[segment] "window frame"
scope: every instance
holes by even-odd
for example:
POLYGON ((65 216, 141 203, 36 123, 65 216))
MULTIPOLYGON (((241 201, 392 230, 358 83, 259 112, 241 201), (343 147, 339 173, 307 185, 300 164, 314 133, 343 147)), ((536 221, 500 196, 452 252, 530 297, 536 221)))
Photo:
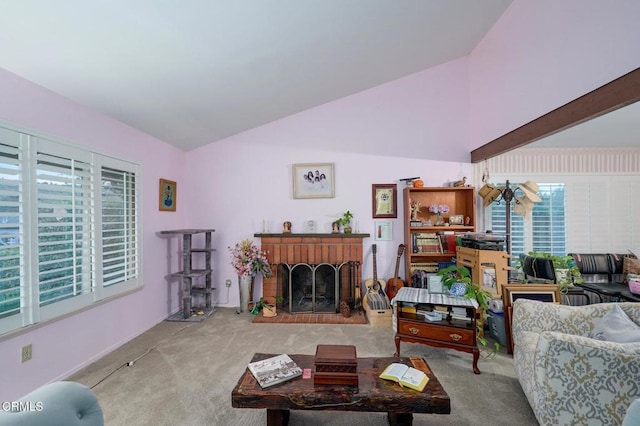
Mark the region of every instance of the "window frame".
MULTIPOLYGON (((124 295, 143 287, 142 267, 142 168, 140 164, 106 155, 0 122, 0 143, 15 148, 19 153, 21 168, 19 222, 19 240, 16 245, 19 249, 20 287, 19 312, 0 319, 0 336, 19 331, 30 326, 84 310, 108 299, 124 295), (88 217, 83 213, 88 222, 82 226, 90 228, 83 239, 80 258, 83 264, 90 266, 90 271, 86 271, 89 289, 86 293, 82 293, 44 305, 40 301, 38 230, 38 152, 71 160, 80 160, 89 164, 91 169, 87 183, 91 200, 90 205, 81 204, 88 209, 88 217), (124 268, 131 273, 128 279, 114 283, 105 288, 103 278, 102 221, 104 213, 102 209, 102 174, 105 167, 134 177, 130 188, 131 198, 130 208, 123 210, 123 216, 130 218, 130 225, 125 230, 125 238, 131 241, 133 255, 123 257, 124 268)), ((76 251, 76 242, 74 238, 72 250, 76 251)), ((72 274, 78 273, 74 267, 72 274)))

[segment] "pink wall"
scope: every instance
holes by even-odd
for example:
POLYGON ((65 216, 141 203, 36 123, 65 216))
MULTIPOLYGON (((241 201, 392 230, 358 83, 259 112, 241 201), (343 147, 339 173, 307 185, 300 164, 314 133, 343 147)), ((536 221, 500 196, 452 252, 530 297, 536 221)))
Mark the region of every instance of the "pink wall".
MULTIPOLYGON (((364 240, 364 263, 361 269, 363 277, 373 277, 371 243, 377 243, 377 271, 380 278, 388 279, 393 275, 398 246, 403 240, 402 184, 398 182, 398 219, 393 219, 393 241, 375 241, 373 237, 374 221, 372 214, 371 185, 375 183, 397 183, 400 178, 422 176, 426 186, 442 186, 445 182, 458 180, 463 176, 472 177, 471 164, 337 152, 301 147, 270 145, 263 142, 277 139, 278 132, 273 132, 270 125, 187 153, 187 181, 191 182, 187 204, 198 207, 191 210, 189 220, 195 227, 215 227, 214 242, 216 246, 214 280, 220 285, 219 304, 225 306, 239 306, 239 295, 237 279, 230 263, 228 247, 245 238, 250 238, 259 244, 259 238, 253 238, 253 234, 262 231, 262 219, 269 221, 271 232, 282 232, 282 224, 285 220, 292 221, 292 233, 303 232, 303 221, 316 220, 319 232, 330 232, 332 222, 348 209, 359 219, 359 231, 373 236, 364 240), (335 179, 335 198, 311 199, 292 199, 291 165, 297 163, 319 163, 334 163, 335 179), (221 283, 230 278, 234 284, 229 290, 221 283)), ((303 130, 295 128, 297 116, 292 118, 290 127, 304 139, 303 130)), ((261 282, 257 281, 255 297, 261 296, 261 282)), ((371 122, 371 133, 375 133, 377 126, 371 122)), ((272 129, 286 127, 281 122, 272 129)))
POLYGON ((470 148, 478 147, 640 66, 640 3, 636 0, 617 0, 613 2, 574 0, 542 0, 538 1, 515 0, 469 57, 471 127, 470 148))
POLYGON ((154 234, 160 230, 181 227, 186 224, 186 210, 182 194, 178 190, 178 213, 157 212, 158 179, 162 177, 184 183, 185 156, 183 152, 121 123, 82 107, 10 73, 0 68, 0 121, 19 126, 58 140, 88 147, 101 153, 143 164, 143 276, 145 284, 143 289, 128 296, 116 299, 80 313, 12 336, 0 338, 0 401, 12 400, 47 382, 66 377, 72 372, 114 349, 167 317, 170 310, 176 311, 177 303, 174 297, 172 308, 168 306, 166 282, 164 278, 168 268, 164 266, 167 258, 167 243, 154 234), (33 359, 24 364, 20 363, 20 348, 30 342, 33 346, 33 359))

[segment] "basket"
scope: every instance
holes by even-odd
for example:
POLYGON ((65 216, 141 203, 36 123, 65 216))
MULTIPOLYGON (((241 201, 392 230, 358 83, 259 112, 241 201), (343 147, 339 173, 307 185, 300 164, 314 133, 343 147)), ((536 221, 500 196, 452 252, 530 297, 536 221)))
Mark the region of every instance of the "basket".
POLYGON ((628 283, 630 292, 637 295, 640 295, 640 275, 635 275, 629 274, 628 277, 628 283))

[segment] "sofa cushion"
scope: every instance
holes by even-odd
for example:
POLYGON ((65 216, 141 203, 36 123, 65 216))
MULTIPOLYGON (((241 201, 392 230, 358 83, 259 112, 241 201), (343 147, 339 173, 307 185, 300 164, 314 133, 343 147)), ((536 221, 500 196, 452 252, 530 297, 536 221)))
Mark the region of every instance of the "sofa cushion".
POLYGON ((618 305, 614 305, 609 313, 605 315, 587 336, 599 340, 621 343, 627 343, 640 342, 640 326, 634 323, 622 309, 618 305))
POLYGON ((640 425, 640 399, 635 399, 627 410, 622 426, 635 426, 640 425))

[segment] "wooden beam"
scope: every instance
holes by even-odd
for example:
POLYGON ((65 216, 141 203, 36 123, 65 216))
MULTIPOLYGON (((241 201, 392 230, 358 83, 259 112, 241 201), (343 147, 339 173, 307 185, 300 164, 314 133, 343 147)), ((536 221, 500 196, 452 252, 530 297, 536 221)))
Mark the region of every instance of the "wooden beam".
POLYGON ((640 101, 640 67, 536 119, 476 149, 471 152, 471 162, 476 163, 512 150, 543 138, 563 130, 633 103, 640 101))

